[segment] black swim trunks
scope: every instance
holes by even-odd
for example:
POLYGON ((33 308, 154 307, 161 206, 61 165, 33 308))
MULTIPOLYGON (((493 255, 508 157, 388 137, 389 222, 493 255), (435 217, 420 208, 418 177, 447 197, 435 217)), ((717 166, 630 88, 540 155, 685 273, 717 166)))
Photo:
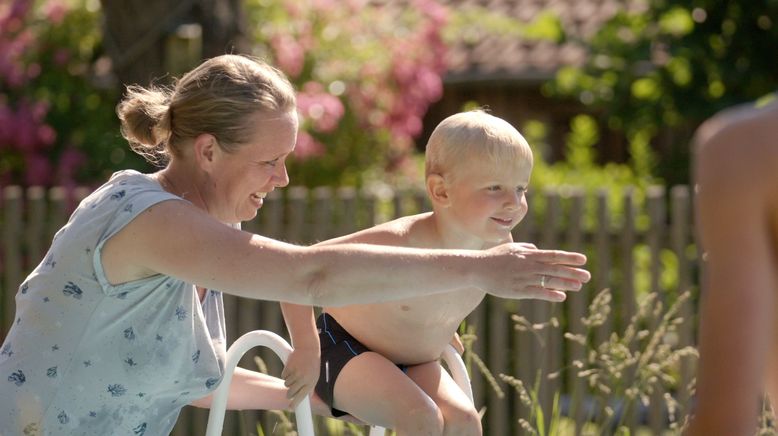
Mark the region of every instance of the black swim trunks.
MULTIPOLYGON (((334 386, 338 376, 341 371, 349 361, 360 354, 370 350, 354 338, 332 317, 326 313, 321 313, 316 322, 319 334, 321 353, 320 376, 315 389, 316 394, 331 408, 332 415, 336 417, 342 416, 349 413, 333 408, 334 394, 334 386)), ((404 373, 407 368, 403 365, 397 365, 404 373)))

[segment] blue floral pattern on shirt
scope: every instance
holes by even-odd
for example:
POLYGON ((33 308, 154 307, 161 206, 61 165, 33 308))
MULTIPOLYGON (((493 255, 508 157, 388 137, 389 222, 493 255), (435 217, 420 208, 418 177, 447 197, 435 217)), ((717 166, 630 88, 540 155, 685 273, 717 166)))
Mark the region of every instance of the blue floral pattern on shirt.
POLYGON ((154 276, 118 286, 109 283, 102 268, 101 252, 104 242, 149 207, 161 201, 180 199, 164 191, 154 179, 133 171, 116 173, 111 180, 85 199, 56 237, 42 262, 19 287, 15 321, 0 350, 0 434, 48 435, 59 434, 104 435, 112 432, 105 429, 125 429, 118 433, 147 436, 168 435, 182 406, 209 393, 219 383, 224 362, 224 319, 220 292, 209 291, 201 304, 193 286, 170 277, 154 276))

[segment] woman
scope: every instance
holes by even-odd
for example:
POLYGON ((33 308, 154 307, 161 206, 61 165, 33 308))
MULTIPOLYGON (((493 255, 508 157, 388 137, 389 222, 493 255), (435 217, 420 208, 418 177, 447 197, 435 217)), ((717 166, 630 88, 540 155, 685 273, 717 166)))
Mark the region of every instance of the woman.
MULTIPOLYGON (((167 159, 168 165, 156 174, 120 171, 79 205, 67 224, 56 235, 44 260, 26 279, 17 295, 17 316, 0 355, 0 434, 169 434, 183 405, 209 406, 209 395, 221 379, 225 353, 224 318, 220 291, 244 297, 316 305, 338 305, 384 301, 472 286, 506 298, 537 298, 558 302, 590 278, 588 272, 575 267, 586 262, 581 254, 538 250, 511 243, 487 251, 427 250, 361 245, 298 247, 238 230, 239 222, 254 218, 267 193, 289 183, 284 162, 294 148, 298 126, 293 88, 281 73, 258 60, 227 54, 205 62, 180 79, 172 91, 131 87, 118 109, 123 134, 137 152, 152 160, 167 159)), ((275 379, 242 369, 233 379, 227 407, 239 409, 283 408, 289 405, 283 384, 275 379)))

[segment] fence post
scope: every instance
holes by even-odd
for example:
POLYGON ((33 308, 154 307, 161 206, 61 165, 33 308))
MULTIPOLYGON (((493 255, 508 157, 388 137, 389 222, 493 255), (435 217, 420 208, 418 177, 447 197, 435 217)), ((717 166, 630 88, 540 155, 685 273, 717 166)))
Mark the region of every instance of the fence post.
MULTIPOLYGON (((691 266, 687 254, 690 238, 689 220, 690 216, 690 195, 688 185, 675 186, 671 189, 672 211, 672 246, 678 260, 678 295, 691 290, 691 266)), ((691 305, 691 300, 687 300, 679 310, 679 314, 685 321, 679 331, 679 347, 694 345, 695 327, 697 323, 691 305)), ((694 377, 695 369, 687 357, 681 362, 680 379, 683 383, 679 386, 678 399, 679 404, 684 405, 690 404, 690 392, 688 384, 694 377)))
POLYGON ((26 220, 26 238, 28 259, 25 271, 30 270, 36 266, 44 256, 50 242, 46 239, 45 230, 45 225, 47 210, 45 195, 45 188, 38 186, 27 188, 27 196, 28 212, 26 220))
POLYGON ((312 243, 320 242, 330 238, 332 226, 332 214, 333 192, 330 187, 323 186, 314 188, 312 195, 313 197, 313 204, 312 243))
MULTIPOLYGON (((657 293, 657 301, 661 302, 665 311, 667 307, 667 300, 660 280, 662 271, 661 254, 665 237, 665 221, 667 217, 665 203, 665 192, 663 186, 650 186, 647 191, 647 205, 650 221, 650 226, 647 236, 647 243, 651 254, 650 267, 650 292, 657 293)), ((665 427, 664 406, 664 389, 657 383, 651 396, 647 418, 649 426, 655 434, 660 434, 665 427)), ((648 327, 654 330, 660 319, 652 318, 652 325, 648 327)))
MULTIPOLYGON (((563 312, 560 304, 542 301, 533 301, 532 305, 534 312, 533 323, 548 323, 546 327, 540 334, 545 344, 540 344, 535 355, 536 369, 540 371, 541 377, 539 392, 540 403, 545 414, 546 428, 549 428, 554 399, 554 394, 560 391, 561 384, 558 376, 552 379, 549 375, 558 371, 561 367, 561 334, 559 324, 555 325, 549 323, 554 318, 559 322, 559 314, 563 312)), ((559 247, 559 224, 562 211, 560 201, 560 196, 558 190, 547 188, 544 192, 546 207, 546 212, 542 232, 542 249, 555 249, 559 247)))
MULTIPOLYGON (((586 347, 574 341, 568 341, 564 343, 569 348, 569 360, 566 364, 568 389, 570 389, 570 415, 575 423, 576 432, 581 432, 585 421, 584 399, 587 391, 587 385, 583 379, 577 375, 579 369, 575 366, 574 361, 583 362, 586 358, 586 347)), ((584 193, 582 189, 573 188, 570 193, 571 202, 567 235, 568 249, 575 252, 583 252, 583 235, 582 222, 584 214, 584 193)), ((586 337, 586 330, 581 321, 586 315, 587 302, 589 301, 590 285, 586 283, 579 292, 568 293, 567 301, 568 311, 568 330, 571 334, 586 337)))
MULTIPOLYGON (((489 316, 488 323, 489 327, 488 334, 484 342, 488 342, 488 367, 494 375, 507 373, 508 350, 510 349, 509 338, 511 337, 508 320, 508 314, 504 306, 505 301, 491 296, 483 300, 487 304, 489 316)), ((500 398, 491 388, 488 397, 488 403, 487 416, 490 434, 508 434, 510 428, 507 398, 500 398)), ((498 385, 502 385, 501 381, 497 378, 498 385)))
MULTIPOLYGON (((621 287, 614 295, 621 304, 618 304, 620 315, 620 329, 625 329, 636 311, 635 291, 634 258, 633 252, 636 242, 634 191, 633 187, 627 187, 624 192, 623 201, 623 213, 624 217, 620 243, 622 280, 621 287)), ((622 424, 633 431, 637 426, 637 421, 639 402, 639 398, 630 399, 626 398, 620 413, 624 413, 622 424)), ((633 367, 631 371, 627 371, 623 374, 625 385, 631 385, 636 377, 635 373, 637 369, 633 367)), ((637 342, 632 342, 629 346, 631 352, 635 353, 637 342)))
POLYGON ((4 261, 3 267, 4 271, 4 290, 2 322, 1 330, 4 339, 13 322, 15 313, 15 296, 18 288, 21 284, 22 278, 22 250, 20 236, 22 232, 22 222, 23 190, 17 186, 9 186, 3 189, 3 239, 4 261))
MULTIPOLYGON (((533 386, 535 378, 535 372, 533 360, 533 350, 536 341, 531 331, 518 331, 513 323, 512 327, 514 352, 512 358, 512 370, 528 389, 533 386)), ((518 242, 534 243, 538 242, 535 233, 536 213, 532 206, 535 195, 532 190, 525 194, 529 206, 529 210, 524 219, 513 229, 514 240, 518 242)), ((511 393, 514 402, 514 419, 513 426, 518 427, 518 419, 529 419, 529 411, 521 402, 517 393, 513 389, 511 393)), ((522 316, 531 322, 531 300, 516 301, 516 315, 522 316)))

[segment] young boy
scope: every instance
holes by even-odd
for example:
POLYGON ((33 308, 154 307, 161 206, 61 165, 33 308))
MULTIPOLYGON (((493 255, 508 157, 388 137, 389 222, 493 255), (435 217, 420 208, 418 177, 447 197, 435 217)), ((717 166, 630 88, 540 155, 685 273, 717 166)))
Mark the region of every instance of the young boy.
MULTIPOLYGON (((349 414, 365 422, 394 429, 399 435, 446 434, 481 435, 479 415, 465 395, 437 361, 462 321, 482 300, 486 293, 477 289, 464 289, 454 292, 387 303, 324 308, 314 328, 312 307, 281 304, 295 349, 283 373, 291 396, 318 380, 315 392, 331 407, 334 415, 349 414), (319 366, 319 342, 321 347, 321 362, 319 366)), ((428 248, 486 249, 512 240, 511 231, 524 217, 528 208, 525 195, 533 165, 532 151, 520 133, 507 122, 481 111, 454 114, 441 122, 430 136, 426 151, 426 190, 434 211, 400 218, 347 236, 327 241, 321 244, 360 243, 428 248)), ((539 275, 538 286, 548 288, 563 285, 539 275)))

